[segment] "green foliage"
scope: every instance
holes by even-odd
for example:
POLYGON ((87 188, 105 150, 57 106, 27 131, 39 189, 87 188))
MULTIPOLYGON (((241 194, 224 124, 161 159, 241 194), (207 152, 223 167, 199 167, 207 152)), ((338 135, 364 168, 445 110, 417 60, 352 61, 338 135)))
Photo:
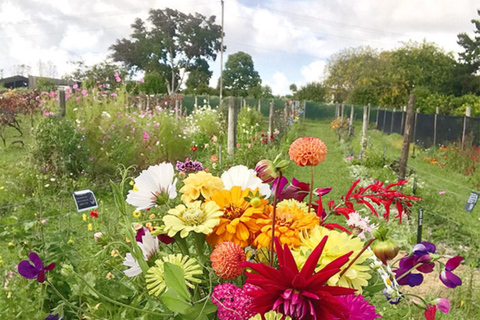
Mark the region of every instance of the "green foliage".
POLYGON ((113 52, 112 56, 114 61, 121 62, 130 71, 142 70, 148 73, 155 71, 168 81, 167 89, 170 95, 177 92, 182 83, 180 72, 182 68, 190 69, 199 61, 205 62, 206 59, 215 59, 220 48, 221 26, 215 24, 215 16, 207 17, 200 14, 187 14, 167 8, 163 10, 155 9, 150 10, 147 22, 137 18, 132 25, 133 31, 129 39, 125 38, 118 40, 110 48, 113 52))
POLYGON ((234 54, 230 54, 225 65, 225 69, 223 74, 224 78, 224 87, 228 90, 228 94, 234 96, 241 96, 246 97, 250 89, 261 85, 261 80, 259 74, 255 69, 252 57, 247 53, 241 51, 234 54))
POLYGON ((68 119, 52 117, 44 117, 36 129, 35 134, 35 144, 32 151, 32 160, 38 169, 47 170, 59 176, 72 174, 78 175, 89 166, 88 161, 89 148, 85 141, 84 133, 76 129, 74 122, 68 119))
POLYGON ((309 83, 305 84, 307 85, 301 87, 298 91, 295 85, 295 93, 294 95, 295 99, 300 100, 306 100, 319 102, 323 102, 327 100, 327 91, 326 87, 322 84, 317 82, 313 82, 309 83))
POLYGON ((89 66, 85 65, 83 61, 72 62, 76 67, 75 71, 68 77, 75 81, 82 82, 82 86, 86 89, 98 88, 100 84, 104 85, 103 90, 109 89, 112 90, 120 86, 115 76, 116 73, 122 80, 126 77, 128 72, 122 67, 107 60, 103 61, 103 62, 89 66))
MULTIPOLYGON (((472 19, 471 21, 475 26, 474 32, 476 35, 473 39, 466 33, 462 33, 458 34, 458 39, 457 43, 464 48, 464 52, 459 53, 460 61, 469 67, 470 73, 476 73, 480 68, 480 57, 479 53, 480 47, 480 37, 478 36, 480 33, 480 19, 472 19)), ((480 17, 480 8, 477 12, 480 17)))
POLYGON ((53 80, 48 78, 41 77, 37 80, 36 85, 36 89, 38 89, 38 91, 48 91, 46 92, 54 91, 56 88, 55 84, 53 80))
POLYGON ((163 94, 167 92, 167 90, 165 80, 159 73, 155 72, 151 72, 144 75, 144 83, 140 83, 140 92, 147 94, 163 94))

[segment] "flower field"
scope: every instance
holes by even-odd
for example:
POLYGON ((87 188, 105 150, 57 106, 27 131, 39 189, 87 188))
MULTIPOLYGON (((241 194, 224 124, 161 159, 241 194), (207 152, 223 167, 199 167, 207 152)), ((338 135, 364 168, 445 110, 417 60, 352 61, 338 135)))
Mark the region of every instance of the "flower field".
MULTIPOLYGON (((474 189, 473 174, 465 174, 456 168, 447 168, 442 177, 452 180, 441 185, 424 171, 435 176, 440 167, 423 160, 430 153, 421 151, 408 163, 416 167, 407 180, 396 181, 395 170, 390 164, 396 149, 395 137, 386 137, 373 130, 365 156, 358 160, 358 137, 339 140, 328 122, 301 122, 276 114, 274 132, 267 134, 267 119, 250 107, 238 111, 236 155, 226 153, 226 111, 222 107, 198 106, 189 114, 157 106, 148 108, 131 99, 120 85, 118 90, 105 91, 100 87, 92 91, 74 90, 67 95, 66 117, 57 117, 55 94, 43 93, 39 99, 43 109, 41 114, 21 114, 17 116, 25 146, 8 144, 0 150, 0 237, 5 245, 0 250, 0 270, 3 276, 3 291, 0 297, 0 318, 5 319, 368 319, 474 319, 479 315, 476 271, 479 251, 474 221, 461 211, 464 203, 458 204, 461 191, 453 186, 459 183, 474 189), (92 189, 97 197, 98 208, 81 212, 76 211, 71 192, 92 189), (426 209, 422 241, 417 243, 416 215, 419 208, 426 209), (390 146, 384 160, 379 154, 384 144, 390 146)), ((6 127, 6 142, 16 139, 18 128, 6 127)))

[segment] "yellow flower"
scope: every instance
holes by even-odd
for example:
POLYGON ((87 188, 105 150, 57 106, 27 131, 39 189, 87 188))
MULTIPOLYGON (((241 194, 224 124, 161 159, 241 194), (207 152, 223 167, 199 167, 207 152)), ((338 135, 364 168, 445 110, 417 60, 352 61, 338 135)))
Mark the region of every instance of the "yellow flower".
POLYGON ((155 218, 155 214, 150 214, 149 217, 149 219, 154 219, 155 218))
POLYGON ((12 242, 9 242, 8 245, 9 247, 13 247, 16 245, 12 242))
POLYGON ((113 249, 111 252, 111 256, 113 257, 117 257, 119 254, 117 250, 113 249))
POLYGON ((250 245, 255 237, 260 228, 257 223, 257 219, 268 217, 264 212, 269 200, 262 199, 259 205, 255 207, 251 206, 250 202, 244 200, 252 190, 246 189, 242 191, 242 187, 238 186, 234 186, 229 190, 223 190, 214 192, 208 203, 213 202, 217 204, 223 213, 220 219, 220 222, 206 238, 207 243, 214 247, 220 242, 231 241, 236 243, 244 248, 250 245))
POLYGON ((184 186, 178 191, 182 194, 181 199, 184 203, 188 203, 192 201, 196 200, 201 196, 206 199, 210 198, 214 191, 220 190, 224 187, 222 179, 204 171, 199 171, 199 172, 191 174, 184 180, 184 186))
POLYGON ((195 287, 194 283, 199 283, 202 281, 194 277, 194 276, 203 274, 200 266, 195 259, 181 254, 171 254, 155 261, 155 265, 148 270, 146 277, 147 289, 149 289, 149 294, 157 296, 161 294, 166 289, 166 285, 164 279, 164 262, 168 262, 178 266, 182 269, 184 273, 185 283, 189 288, 194 289, 195 287))
MULTIPOLYGON (((339 232, 334 230, 329 230, 320 226, 316 226, 309 234, 301 237, 301 246, 293 252, 296 261, 299 268, 303 266, 312 250, 316 247, 325 236, 329 236, 326 244, 318 263, 316 271, 320 270, 337 258, 353 250, 353 254, 349 257, 352 259, 363 249, 364 245, 363 241, 359 237, 354 237, 343 232, 339 232)), ((331 286, 335 286, 348 287, 356 289, 358 293, 362 293, 362 287, 367 286, 368 280, 372 277, 369 273, 370 267, 362 265, 373 253, 370 251, 365 251, 346 272, 341 278, 339 278, 340 272, 330 278, 327 284, 331 286)), ((347 263, 340 269, 343 270, 349 264, 347 263)))
MULTIPOLYGON (((300 202, 294 199, 288 199, 282 201, 277 204, 277 209, 280 208, 289 207, 287 208, 292 208, 295 206, 299 209, 304 211, 306 214, 308 211, 308 204, 304 203, 305 202, 300 202)), ((314 209, 312 207, 311 212, 315 213, 314 209)))
MULTIPOLYGON (((282 319, 287 320, 291 320, 291 317, 287 316, 284 317, 286 318, 281 318, 285 316, 272 310, 264 314, 264 319, 267 320, 278 320, 282 319)), ((251 320, 262 320, 262 316, 259 314, 258 314, 248 319, 251 320)))
POLYGON ((127 237, 126 236, 125 241, 128 243, 130 243, 130 239, 127 237))
MULTIPOLYGON (((283 206, 277 207, 275 221, 275 237, 278 237, 281 244, 286 244, 290 247, 296 247, 300 245, 300 234, 313 228, 319 223, 319 218, 313 213, 309 213, 297 207, 297 206, 294 202, 291 207, 287 205, 283 206)), ((272 232, 272 224, 273 212, 270 212, 268 218, 262 219, 258 219, 257 223, 260 227, 260 234, 255 238, 254 245, 258 247, 270 247, 272 232)))
POLYGON ((113 279, 116 277, 110 272, 109 272, 106 277, 108 279, 113 279))
POLYGON ((12 293, 10 290, 7 295, 7 299, 10 299, 12 295, 12 293))
POLYGON ((133 210, 133 215, 135 218, 139 218, 141 216, 141 212, 137 210, 135 210, 134 212, 133 210))
POLYGON ((87 218, 86 214, 82 214, 82 220, 85 221, 87 220, 87 218))
POLYGON ((87 228, 88 228, 89 231, 92 231, 93 229, 93 227, 91 223, 89 223, 87 228))
POLYGON ((223 213, 218 205, 212 201, 202 204, 202 201, 196 201, 185 204, 187 205, 179 205, 174 208, 169 210, 167 215, 163 219, 165 226, 164 231, 168 233, 168 236, 172 237, 180 231, 180 237, 185 238, 191 231, 198 233, 209 234, 215 226, 220 223, 220 217, 223 213))

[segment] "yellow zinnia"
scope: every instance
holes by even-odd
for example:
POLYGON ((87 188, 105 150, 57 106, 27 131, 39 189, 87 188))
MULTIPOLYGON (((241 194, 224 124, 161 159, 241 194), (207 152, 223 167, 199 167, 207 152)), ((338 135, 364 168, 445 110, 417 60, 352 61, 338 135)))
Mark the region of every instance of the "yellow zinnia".
POLYGON ((165 226, 164 231, 168 233, 168 236, 173 237, 177 232, 181 231, 180 235, 183 239, 188 235, 190 231, 206 234, 210 233, 214 227, 220 223, 220 217, 223 213, 215 202, 202 203, 201 201, 195 201, 185 204, 187 205, 179 205, 174 208, 169 210, 167 215, 163 219, 165 226))
POLYGON ((188 176, 184 181, 184 186, 178 191, 182 194, 181 199, 184 203, 188 203, 192 201, 196 200, 201 196, 206 199, 210 198, 214 191, 221 190, 224 186, 222 179, 204 171, 198 171, 200 172, 189 174, 188 176))
POLYGON ((255 237, 260 228, 257 224, 257 219, 267 217, 264 212, 269 200, 261 199, 260 205, 253 207, 245 198, 253 191, 248 188, 242 191, 241 186, 235 186, 228 190, 221 190, 213 193, 208 203, 213 202, 219 206, 223 214, 220 218, 220 222, 206 238, 206 240, 211 246, 215 246, 219 243, 227 241, 235 242, 244 248, 250 245, 255 237))
MULTIPOLYGON (((309 255, 325 236, 329 236, 326 244, 318 263, 316 270, 317 272, 322 269, 331 262, 341 256, 353 250, 353 254, 349 257, 352 259, 363 249, 364 243, 360 238, 354 237, 346 233, 328 229, 320 226, 317 226, 308 233, 310 234, 301 235, 301 246, 296 250, 292 252, 299 268, 303 267, 309 255)), ((334 286, 348 287, 357 289, 360 294, 363 287, 368 285, 368 281, 372 276, 368 273, 371 269, 367 266, 361 264, 373 255, 371 251, 365 251, 345 273, 340 279, 339 277, 340 273, 349 263, 344 264, 340 272, 333 276, 328 280, 327 285, 334 286)))
MULTIPOLYGON (((297 205, 293 203, 292 206, 286 205, 277 207, 275 221, 275 237, 278 237, 281 244, 286 244, 290 247, 296 247, 300 245, 300 234, 313 228, 319 223, 319 219, 314 213, 308 213, 304 210, 300 209, 297 205)), ((268 217, 264 219, 258 219, 256 223, 260 226, 261 231, 254 241, 254 245, 258 247, 270 247, 272 231, 272 216, 273 212, 270 212, 268 217)))

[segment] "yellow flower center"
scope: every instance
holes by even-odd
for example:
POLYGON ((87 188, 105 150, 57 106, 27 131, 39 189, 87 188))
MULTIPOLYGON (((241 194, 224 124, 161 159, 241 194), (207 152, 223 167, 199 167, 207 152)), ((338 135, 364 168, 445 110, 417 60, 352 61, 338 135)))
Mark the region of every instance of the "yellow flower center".
POLYGON ((224 216, 226 219, 233 220, 237 218, 241 217, 244 212, 244 209, 239 207, 234 204, 229 204, 223 208, 224 214, 224 216))
POLYGON ((203 210, 196 208, 190 208, 181 213, 178 217, 184 224, 188 226, 192 226, 199 225, 205 222, 206 214, 203 210))

